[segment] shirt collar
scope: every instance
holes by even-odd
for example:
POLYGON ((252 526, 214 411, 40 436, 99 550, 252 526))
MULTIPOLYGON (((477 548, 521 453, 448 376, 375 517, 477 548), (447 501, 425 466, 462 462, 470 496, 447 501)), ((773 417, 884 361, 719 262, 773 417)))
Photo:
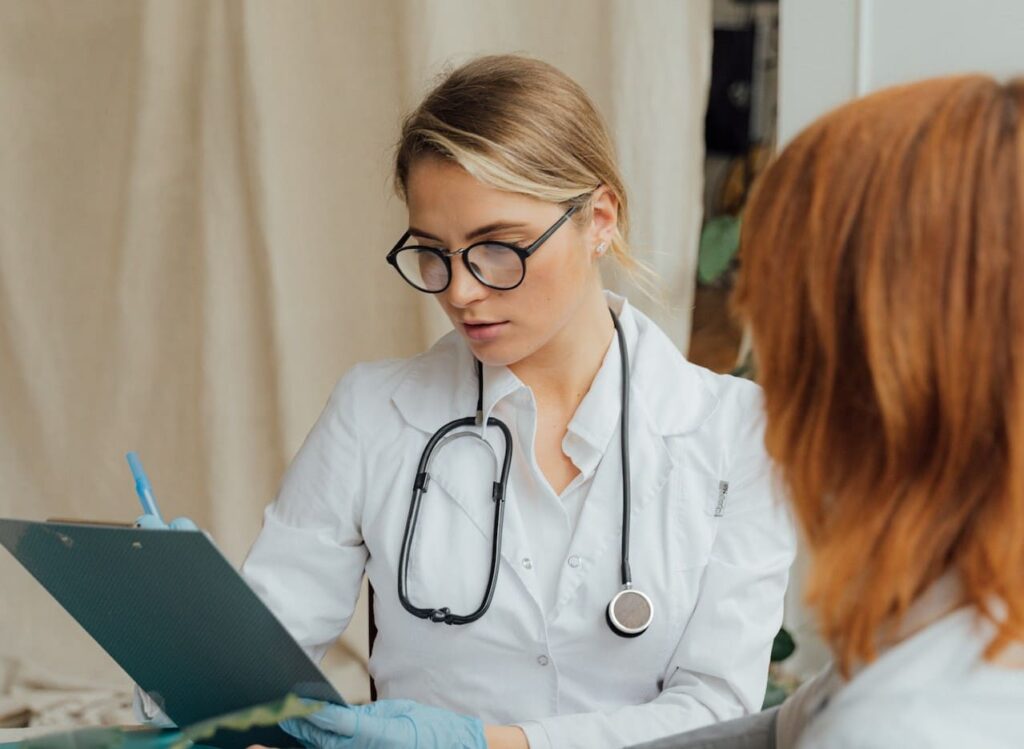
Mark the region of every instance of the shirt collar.
MULTIPOLYGON (((594 471, 619 428, 621 417, 621 356, 619 336, 614 334, 589 390, 580 403, 569 425, 562 444, 564 452, 584 475, 588 475, 594 471)), ((619 319, 628 358, 635 349, 639 333, 635 316, 631 307, 623 298, 606 291, 606 300, 619 319)))

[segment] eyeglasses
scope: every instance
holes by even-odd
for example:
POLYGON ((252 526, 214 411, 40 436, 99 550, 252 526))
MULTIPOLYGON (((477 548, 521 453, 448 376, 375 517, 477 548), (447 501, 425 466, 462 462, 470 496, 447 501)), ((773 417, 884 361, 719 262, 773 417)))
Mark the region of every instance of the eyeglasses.
POLYGON ((568 220, 579 207, 574 204, 548 229, 535 241, 526 248, 507 243, 492 241, 478 242, 460 250, 448 251, 442 248, 422 246, 403 246, 412 233, 407 231, 390 251, 386 259, 410 285, 421 291, 434 294, 442 292, 450 285, 452 275, 451 258, 461 255, 464 264, 476 280, 487 287, 498 290, 510 290, 519 286, 525 278, 526 260, 568 220))

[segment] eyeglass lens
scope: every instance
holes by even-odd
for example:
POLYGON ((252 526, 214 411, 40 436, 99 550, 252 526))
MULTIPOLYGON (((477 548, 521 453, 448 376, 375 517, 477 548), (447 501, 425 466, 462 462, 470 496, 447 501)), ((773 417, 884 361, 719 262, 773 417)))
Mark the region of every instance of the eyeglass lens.
MULTIPOLYGON (((510 248, 501 245, 484 243, 472 246, 465 255, 472 273, 480 282, 497 289, 510 289, 519 284, 523 278, 524 264, 518 254, 510 248)), ((426 291, 440 291, 449 284, 449 267, 440 251, 421 247, 408 247, 398 252, 395 258, 399 270, 410 283, 426 291)), ((451 262, 461 262, 456 256, 451 262)))

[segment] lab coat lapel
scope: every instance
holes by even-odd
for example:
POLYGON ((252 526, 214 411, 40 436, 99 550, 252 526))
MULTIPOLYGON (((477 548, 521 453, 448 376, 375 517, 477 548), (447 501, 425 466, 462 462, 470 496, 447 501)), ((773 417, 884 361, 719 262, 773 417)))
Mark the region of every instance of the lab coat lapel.
MULTIPOLYGON (((657 498, 662 495, 678 459, 669 448, 667 438, 697 430, 717 407, 717 399, 705 384, 699 368, 687 361, 659 328, 638 310, 623 306, 622 320, 625 327, 635 321, 638 331, 631 362, 629 447, 631 479, 631 523, 657 498)), ((593 560, 609 555, 619 556, 622 528, 621 456, 617 434, 606 448, 594 478, 594 486, 584 505, 571 545, 593 560)), ((571 603, 581 586, 599 565, 590 563, 562 576, 553 620, 571 603)), ((630 540, 636 549, 636 538, 630 540)))
POLYGON ((391 402, 406 422, 429 436, 447 422, 459 417, 471 415, 476 401, 470 402, 475 381, 472 358, 453 330, 441 338, 428 350, 413 358, 405 375, 398 384, 391 396, 391 402))
MULTIPOLYGON (((438 341, 431 349, 420 356, 393 394, 392 401, 407 423, 424 433, 423 444, 443 425, 455 419, 474 415, 477 385, 474 360, 467 347, 454 331, 438 341), (454 383, 454 387, 438 386, 444 383, 454 383)), ((425 494, 424 502, 428 502, 438 494, 443 494, 457 505, 487 540, 493 537, 494 508, 489 489, 493 477, 491 465, 483 460, 481 454, 463 456, 466 460, 458 461, 456 451, 468 452, 473 449, 469 440, 458 440, 444 448, 444 456, 431 469, 431 482, 443 491, 425 494), (465 471, 473 472, 472 478, 466 478, 465 471)), ((525 577, 519 563, 523 533, 519 514, 509 507, 507 497, 501 555, 535 598, 535 594, 525 577)), ((505 367, 485 367, 484 411, 490 417, 496 402, 521 384, 505 367)), ((500 461, 503 457, 504 443, 499 431, 492 427, 487 433, 500 461)))
MULTIPOLYGON (((473 359, 454 331, 440 339, 431 349, 416 357, 408 372, 392 394, 392 402, 406 422, 423 433, 423 448, 433 433, 452 420, 475 415, 475 376, 473 359)), ((444 494, 460 507, 482 534, 490 538, 493 522, 493 506, 488 500, 487 483, 483 484, 480 495, 471 497, 461 481, 456 481, 452 473, 453 467, 460 464, 453 453, 466 451, 466 446, 459 440, 436 451, 436 462, 431 469, 431 483, 439 487, 441 492, 427 490, 424 500, 427 504, 439 494, 444 494)))

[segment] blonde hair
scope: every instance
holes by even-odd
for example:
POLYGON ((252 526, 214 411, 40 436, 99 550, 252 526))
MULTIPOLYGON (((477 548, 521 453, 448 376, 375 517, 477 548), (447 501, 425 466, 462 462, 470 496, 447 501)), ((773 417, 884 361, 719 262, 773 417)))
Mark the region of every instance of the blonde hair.
POLYGON ((404 120, 397 150, 394 179, 396 191, 405 200, 409 170, 417 158, 429 155, 453 161, 481 182, 502 190, 527 195, 552 203, 579 206, 573 219, 582 225, 591 219, 593 192, 603 184, 614 196, 618 205, 617 227, 610 243, 610 253, 628 272, 644 274, 646 268, 631 255, 628 244, 628 200, 607 129, 589 97, 577 83, 552 65, 514 54, 478 57, 449 73, 404 120))

